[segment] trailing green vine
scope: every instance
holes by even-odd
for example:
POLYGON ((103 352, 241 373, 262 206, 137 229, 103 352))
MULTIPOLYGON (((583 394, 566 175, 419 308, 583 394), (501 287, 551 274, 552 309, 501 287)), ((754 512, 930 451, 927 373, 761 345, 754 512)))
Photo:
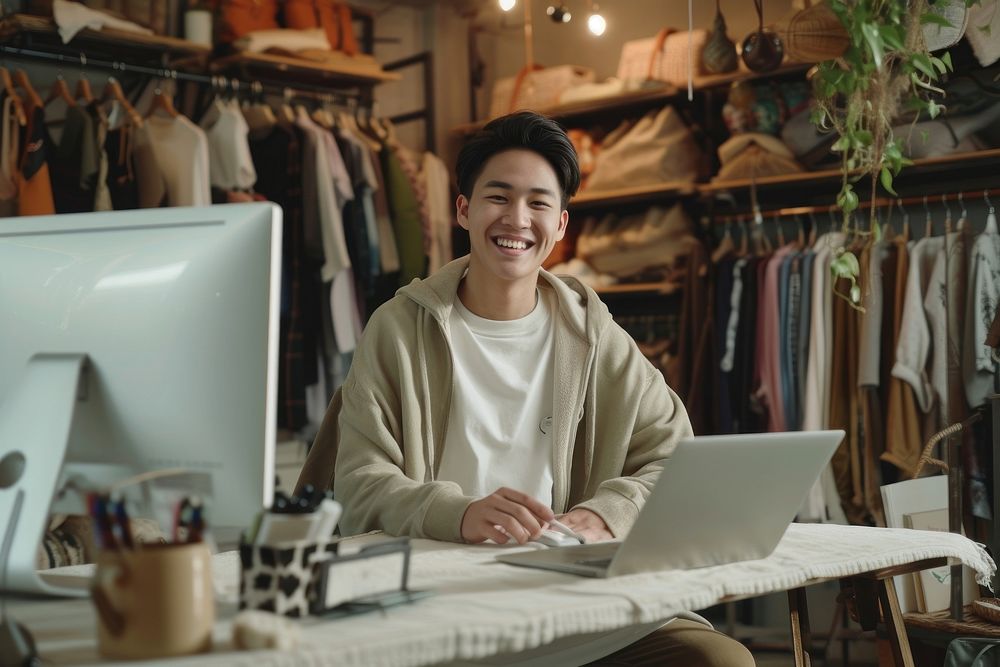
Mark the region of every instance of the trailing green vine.
MULTIPOLYGON (((922 27, 929 24, 950 28, 948 20, 929 10, 925 0, 827 0, 830 7, 845 28, 851 44, 839 58, 819 63, 813 81, 817 104, 812 120, 821 129, 834 131, 838 137, 831 149, 841 156, 842 184, 835 202, 843 213, 843 228, 846 233, 860 200, 855 185, 863 179, 867 180, 871 196, 867 230, 857 231, 867 242, 877 241, 880 235, 875 206, 878 185, 894 196, 893 181, 903 167, 913 163, 904 156, 901 140, 893 134, 893 126, 906 113, 912 114, 914 123, 923 114, 935 119, 944 109, 941 100, 945 96, 938 80, 953 67, 949 53, 939 57, 928 52, 922 27)), ((858 283, 860 268, 857 257, 848 249, 839 249, 831 265, 832 276, 849 280, 850 288, 847 294, 838 293, 860 309, 861 293, 858 283)), ((969 5, 978 0, 964 0, 969 5)))

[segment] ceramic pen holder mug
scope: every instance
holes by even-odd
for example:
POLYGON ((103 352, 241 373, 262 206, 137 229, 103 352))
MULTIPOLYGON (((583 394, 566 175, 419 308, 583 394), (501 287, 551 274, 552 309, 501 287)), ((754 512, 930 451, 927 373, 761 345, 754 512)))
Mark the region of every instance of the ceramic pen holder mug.
POLYGON ((102 552, 97 558, 97 570, 91 592, 93 601, 98 612, 98 650, 105 657, 137 659, 177 656, 211 651, 215 613, 210 551, 204 543, 146 545, 138 548, 102 552))

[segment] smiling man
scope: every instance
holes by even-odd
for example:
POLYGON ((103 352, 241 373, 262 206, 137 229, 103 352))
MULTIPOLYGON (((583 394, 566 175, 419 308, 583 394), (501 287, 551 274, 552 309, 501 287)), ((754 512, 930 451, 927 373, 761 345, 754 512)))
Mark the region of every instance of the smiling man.
MULTIPOLYGON (((473 543, 536 539, 555 517, 591 541, 621 537, 629 530, 675 444, 692 432, 684 407, 592 290, 572 278, 554 276, 540 267, 569 224, 567 203, 579 186, 580 176, 574 147, 558 124, 534 113, 524 112, 493 120, 467 142, 457 160, 457 221, 470 235, 472 253, 405 287, 372 315, 341 393, 342 408, 336 398, 313 447, 338 443, 334 490, 345 509, 340 524, 344 535, 381 529, 391 534, 473 543)), ((657 664, 741 667, 754 661, 740 644, 696 621, 676 619, 635 644, 636 629, 574 643, 571 663, 608 655, 606 664, 657 664)))

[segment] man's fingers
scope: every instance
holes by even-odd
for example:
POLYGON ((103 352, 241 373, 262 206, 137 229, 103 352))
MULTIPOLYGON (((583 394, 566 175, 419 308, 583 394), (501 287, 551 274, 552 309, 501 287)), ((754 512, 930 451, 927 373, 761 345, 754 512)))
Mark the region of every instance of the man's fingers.
POLYGON ((554 513, 550 508, 528 494, 512 489, 503 486, 494 493, 501 497, 514 502, 526 508, 539 519, 539 524, 548 521, 554 518, 554 513))
POLYGON ((545 523, 525 507, 513 501, 500 497, 496 497, 496 504, 493 506, 498 510, 512 516, 528 531, 529 535, 533 537, 538 535, 544 527, 545 523))
POLYGON ((487 524, 483 529, 486 539, 490 539, 499 544, 506 544, 509 538, 509 536, 498 526, 487 524))
MULTIPOLYGON (((498 526, 504 530, 520 544, 524 544, 531 536, 530 531, 520 524, 515 517, 511 515, 496 509, 492 509, 491 511, 486 513, 484 517, 487 522, 492 526, 498 526)), ((506 538, 500 542, 505 542, 506 538)))

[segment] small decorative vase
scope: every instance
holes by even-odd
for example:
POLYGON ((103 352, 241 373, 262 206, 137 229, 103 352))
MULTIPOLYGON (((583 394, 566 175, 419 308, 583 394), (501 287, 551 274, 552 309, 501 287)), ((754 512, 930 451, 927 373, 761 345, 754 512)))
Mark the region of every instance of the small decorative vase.
POLYGON ((728 37, 726 24, 721 12, 717 11, 712 32, 705 45, 702 56, 704 70, 712 74, 719 74, 729 72, 737 69, 738 63, 735 43, 728 37))
POLYGON ((756 72, 768 72, 777 68, 781 63, 784 53, 783 45, 779 37, 775 33, 761 29, 747 36, 742 45, 742 58, 747 67, 756 72))

